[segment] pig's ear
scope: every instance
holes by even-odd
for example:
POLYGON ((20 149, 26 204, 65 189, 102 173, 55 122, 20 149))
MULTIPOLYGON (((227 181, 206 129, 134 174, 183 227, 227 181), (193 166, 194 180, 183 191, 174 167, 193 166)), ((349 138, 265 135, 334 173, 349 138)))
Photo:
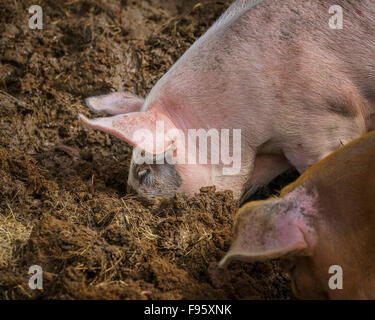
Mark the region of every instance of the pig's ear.
POLYGON ((247 204, 240 209, 235 225, 234 238, 231 246, 225 257, 220 261, 220 266, 224 267, 229 264, 232 260, 239 260, 247 262, 259 261, 276 258, 283 256, 295 254, 307 254, 307 244, 303 234, 305 226, 302 215, 301 218, 289 209, 291 204, 282 203, 284 199, 277 199, 252 202, 247 204))
POLYGON ((120 92, 117 92, 106 95, 92 97, 85 99, 86 104, 92 112, 100 114, 104 114, 113 115, 123 114, 140 111, 141 108, 144 102, 144 100, 134 95, 128 93, 120 92))
POLYGON ((79 118, 85 126, 95 129, 98 129, 116 136, 136 147, 151 154, 160 154, 164 152, 174 143, 173 138, 168 135, 169 130, 175 129, 175 127, 169 118, 165 115, 161 113, 150 110, 146 112, 137 112, 119 115, 111 117, 97 118, 91 120, 80 114, 79 118))

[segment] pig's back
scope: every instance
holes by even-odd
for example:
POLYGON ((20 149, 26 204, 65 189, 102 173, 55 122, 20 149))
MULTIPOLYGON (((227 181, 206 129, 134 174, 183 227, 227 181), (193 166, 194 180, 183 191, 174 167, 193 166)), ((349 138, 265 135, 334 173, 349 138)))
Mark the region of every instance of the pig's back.
POLYGON ((271 124, 269 119, 274 119, 273 133, 285 140, 283 124, 292 127, 297 114, 311 114, 324 119, 327 109, 327 97, 334 91, 334 99, 341 94, 353 90, 370 97, 375 97, 375 77, 372 40, 365 41, 367 28, 373 30, 371 19, 374 9, 374 3, 370 0, 356 1, 345 0, 340 2, 344 9, 344 27, 347 20, 348 28, 344 30, 331 30, 328 23, 331 16, 328 11, 331 5, 337 5, 335 0, 319 1, 312 1, 288 0, 290 1, 262 1, 251 7, 225 16, 188 50, 155 86, 146 100, 142 110, 147 110, 150 106, 160 103, 173 114, 178 114, 181 119, 190 119, 195 126, 204 128, 204 124, 200 119, 210 119, 211 126, 219 129, 223 127, 223 119, 233 127, 243 129, 245 135, 253 135, 258 132, 267 132, 262 138, 252 137, 256 145, 264 143, 271 138, 271 124), (356 51, 346 44, 355 43, 356 51), (368 57, 369 62, 365 63, 362 57, 368 57))

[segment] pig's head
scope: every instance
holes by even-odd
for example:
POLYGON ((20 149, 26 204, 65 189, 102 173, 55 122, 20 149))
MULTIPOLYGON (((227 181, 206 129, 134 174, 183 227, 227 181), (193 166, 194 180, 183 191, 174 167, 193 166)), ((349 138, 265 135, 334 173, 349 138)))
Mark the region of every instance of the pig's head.
POLYGON ((169 159, 177 159, 179 151, 176 139, 179 131, 167 115, 156 108, 151 108, 144 112, 140 111, 144 101, 137 97, 129 94, 117 92, 109 95, 89 98, 85 101, 92 112, 112 115, 112 117, 98 118, 91 120, 82 115, 78 116, 85 126, 106 132, 118 137, 134 146, 128 179, 128 188, 136 191, 139 196, 148 200, 152 200, 156 197, 165 198, 170 198, 177 192, 192 195, 202 187, 210 185, 211 169, 207 166, 178 164, 169 159))
POLYGON ((270 259, 281 258, 283 266, 287 268, 290 274, 294 293, 297 298, 326 298, 325 287, 319 278, 320 272, 316 267, 314 257, 317 245, 316 230, 316 223, 317 211, 315 207, 317 198, 315 192, 306 192, 303 188, 299 188, 285 197, 251 202, 245 205, 240 209, 235 223, 234 238, 230 249, 220 263, 221 268, 227 265, 233 260, 239 260, 247 262, 263 261, 270 259))
POLYGON ((182 179, 180 174, 176 168, 176 165, 167 163, 163 153, 160 157, 164 157, 164 164, 154 164, 156 163, 148 164, 146 163, 142 164, 138 164, 136 160, 137 154, 142 153, 144 154, 141 149, 135 147, 132 158, 129 170, 128 183, 128 188, 137 192, 141 197, 149 200, 155 198, 155 197, 168 198, 172 197, 179 189, 182 183, 182 179))

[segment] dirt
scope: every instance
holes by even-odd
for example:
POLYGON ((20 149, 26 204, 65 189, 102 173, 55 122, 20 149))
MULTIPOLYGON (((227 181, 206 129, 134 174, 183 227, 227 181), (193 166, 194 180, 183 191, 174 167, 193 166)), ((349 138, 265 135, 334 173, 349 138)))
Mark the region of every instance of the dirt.
MULTIPOLYGON (((28 24, 29 16, 28 9, 34 1, 18 0, 4 1, 0 2, 0 257, 0 299, 288 299, 292 298, 288 276, 281 271, 278 260, 262 263, 232 263, 227 270, 219 270, 216 265, 230 245, 233 221, 238 205, 230 192, 215 192, 214 188, 205 188, 191 200, 179 194, 171 200, 145 204, 133 194, 127 193, 126 186, 131 147, 118 139, 97 131, 87 131, 77 120, 78 113, 90 114, 83 102, 84 97, 116 91, 128 91, 144 97, 156 82, 197 38, 212 24, 229 5, 231 1, 145 1, 45 0, 38 3, 43 9, 43 30, 30 30, 28 24), (29 277, 28 270, 33 264, 43 267, 43 290, 31 290, 28 285, 29 277)), ((295 172, 289 172, 258 192, 252 199, 266 198, 297 177, 295 172)))

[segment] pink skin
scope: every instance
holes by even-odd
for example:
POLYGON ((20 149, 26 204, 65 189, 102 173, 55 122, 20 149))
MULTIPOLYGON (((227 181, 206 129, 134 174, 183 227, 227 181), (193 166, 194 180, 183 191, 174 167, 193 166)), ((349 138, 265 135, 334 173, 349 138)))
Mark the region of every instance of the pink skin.
POLYGON ((373 249, 375 238, 374 192, 375 188, 375 131, 372 132, 350 143, 319 162, 307 171, 296 181, 282 190, 280 197, 247 203, 239 211, 236 221, 232 246, 220 264, 223 268, 233 260, 241 260, 251 262, 276 258, 280 258, 288 268, 296 297, 311 299, 321 298, 340 299, 375 299, 375 253, 373 249), (330 266, 341 266, 343 273, 343 290, 333 290, 329 286, 329 279, 333 275, 328 273, 330 266))
POLYGON ((159 154, 164 152, 171 146, 172 142, 171 140, 163 139, 158 139, 155 144, 152 140, 143 138, 139 141, 135 140, 134 133, 142 130, 146 128, 153 133, 157 132, 163 137, 167 138, 167 132, 174 127, 172 122, 161 112, 155 112, 153 108, 147 112, 135 112, 116 115, 112 117, 100 118, 92 120, 87 119, 85 116, 81 115, 79 117, 83 124, 89 127, 105 131, 120 138, 121 139, 131 144, 136 146, 149 153, 155 154, 159 154), (156 125, 158 121, 162 122, 165 130, 160 130, 156 125))
MULTIPOLYGON (((113 108, 108 109, 110 114, 133 112, 135 104, 144 113, 151 112, 160 114, 186 134, 189 129, 242 129, 242 167, 240 173, 234 176, 221 176, 221 166, 196 166, 178 165, 162 172, 168 177, 172 175, 176 178, 174 191, 165 192, 151 184, 147 185, 147 192, 139 190, 141 177, 131 173, 128 181, 137 191, 147 197, 171 195, 175 192, 183 192, 192 195, 208 184, 213 184, 220 190, 231 189, 236 197, 244 201, 259 187, 266 184, 293 165, 301 173, 335 150, 375 127, 375 40, 368 35, 375 34, 375 3, 371 0, 354 1, 348 0, 339 1, 345 13, 345 32, 329 29, 329 7, 337 4, 335 0, 317 1, 313 0, 305 1, 296 0, 261 2, 240 0, 235 2, 210 30, 195 43, 157 83, 142 104, 138 97, 125 99, 120 103, 117 95, 113 101, 113 108)), ((130 135, 138 126, 133 126, 134 115, 124 122, 125 132, 117 135, 136 146, 130 135)), ((86 125, 113 133, 112 124, 100 126, 85 120, 86 125)), ((158 175, 158 184, 168 186, 168 180, 158 175)), ((152 123, 145 121, 144 128, 152 127, 152 123)), ((147 169, 154 173, 154 167, 147 169)))
POLYGON ((220 263, 221 268, 225 266, 232 260, 235 259, 247 261, 256 261, 275 258, 282 256, 291 252, 296 252, 314 247, 317 241, 315 231, 302 214, 308 214, 311 218, 316 217, 317 213, 316 205, 318 196, 315 190, 307 194, 306 189, 302 187, 298 187, 292 192, 282 198, 251 202, 243 206, 239 211, 236 223, 235 236, 232 246, 227 254, 220 263))
POLYGON ((128 113, 135 112, 139 111, 144 102, 143 99, 129 93, 116 92, 111 94, 97 97, 93 97, 86 99, 86 103, 90 110, 98 114, 112 115, 116 115, 128 113))

